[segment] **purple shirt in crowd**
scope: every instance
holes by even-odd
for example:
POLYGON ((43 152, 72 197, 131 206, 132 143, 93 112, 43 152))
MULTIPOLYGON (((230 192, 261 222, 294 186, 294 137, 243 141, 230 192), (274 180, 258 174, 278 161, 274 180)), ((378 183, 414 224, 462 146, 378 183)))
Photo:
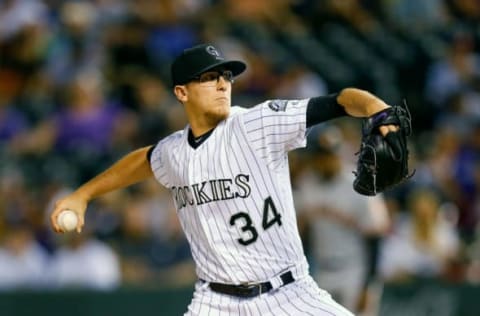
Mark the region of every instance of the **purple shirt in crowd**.
POLYGON ((7 141, 20 132, 26 130, 27 126, 27 121, 23 114, 15 109, 9 108, 0 109, 0 141, 7 141))
POLYGON ((109 147, 115 124, 115 122, 121 114, 119 107, 113 104, 107 104, 97 108, 93 111, 84 115, 79 116, 72 112, 67 110, 59 113, 56 120, 58 131, 57 141, 55 146, 56 150, 65 151, 83 149, 96 152, 100 152, 104 151, 109 147))

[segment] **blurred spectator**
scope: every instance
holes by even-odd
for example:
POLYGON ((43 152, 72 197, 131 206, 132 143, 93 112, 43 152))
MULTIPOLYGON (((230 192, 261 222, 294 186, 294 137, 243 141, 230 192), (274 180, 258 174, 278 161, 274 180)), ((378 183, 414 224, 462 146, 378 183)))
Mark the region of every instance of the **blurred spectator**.
POLYGON ((473 0, 447 0, 445 1, 449 8, 452 15, 457 19, 465 23, 470 24, 474 27, 480 20, 480 2, 473 0))
POLYGON ((299 212, 303 222, 307 223, 310 244, 307 252, 311 253, 313 261, 313 275, 317 282, 330 293, 341 304, 345 306, 354 313, 360 312, 360 301, 367 284, 372 276, 371 267, 375 262, 370 260, 371 254, 368 245, 369 238, 380 237, 388 230, 389 221, 386 207, 382 197, 368 198, 357 193, 352 188, 353 176, 351 172, 352 166, 346 165, 339 154, 339 147, 343 141, 337 128, 331 127, 329 129, 321 130, 318 135, 313 131, 309 136, 309 148, 311 148, 311 170, 300 183, 296 191, 297 202, 300 207, 299 212))
POLYGON ((448 97, 445 103, 444 109, 437 115, 434 124, 437 129, 446 128, 454 130, 461 138, 468 137, 476 120, 479 118, 476 107, 480 107, 480 103, 475 102, 480 101, 473 93, 457 92, 448 97))
POLYGON ((467 247, 467 254, 468 262, 466 270, 466 281, 476 285, 480 284, 480 225, 477 225, 473 242, 467 247))
POLYGON ((455 201, 459 209, 459 217, 458 228, 463 240, 468 243, 473 239, 480 217, 478 202, 480 198, 480 179, 479 175, 480 161, 480 121, 477 121, 468 134, 464 136, 464 140, 456 158, 454 173, 455 179, 458 184, 458 188, 460 193, 459 199, 455 201))
POLYGON ((5 229, 1 234, 0 253, 0 291, 16 289, 40 289, 48 286, 48 281, 45 274, 49 258, 48 252, 37 243, 33 234, 27 222, 21 220, 18 222, 6 222, 5 229))
POLYGON ((146 24, 141 20, 127 15, 125 19, 109 27, 106 31, 104 43, 106 56, 106 73, 108 79, 118 91, 117 92, 125 103, 130 106, 131 104, 128 99, 127 91, 122 90, 131 88, 137 78, 138 72, 149 70, 153 72, 157 69, 155 68, 146 46, 149 30, 146 24))
POLYGON ((444 195, 450 200, 459 202, 461 194, 458 183, 455 178, 455 167, 457 156, 460 150, 461 144, 461 137, 458 133, 458 130, 451 128, 453 126, 443 125, 438 127, 435 133, 426 135, 422 139, 423 147, 421 145, 419 159, 415 167, 417 171, 415 177, 415 181, 422 185, 425 185, 437 188, 444 195))
POLYGON ((65 108, 57 112, 51 119, 43 121, 36 128, 25 135, 14 144, 14 150, 19 153, 44 154, 58 154, 57 159, 63 160, 67 164, 73 164, 78 168, 71 168, 73 172, 80 167, 82 173, 77 175, 79 181, 87 178, 91 172, 95 172, 101 169, 112 150, 131 146, 132 138, 136 131, 136 121, 126 110, 105 97, 106 92, 100 75, 96 71, 87 70, 74 77, 67 89, 65 108))
POLYGON ((329 13, 343 19, 348 23, 354 28, 363 33, 368 33, 374 28, 379 27, 379 22, 372 13, 363 6, 362 1, 350 0, 340 1, 330 0, 326 0, 325 3, 329 13))
POLYGON ((431 189, 424 187, 412 190, 407 199, 407 208, 403 213, 395 214, 393 230, 386 239, 382 242, 379 260, 379 271, 382 278, 388 282, 400 281, 406 278, 434 278, 443 276, 453 259, 458 257, 461 245, 459 237, 455 229, 455 223, 450 222, 442 210, 442 204, 437 193, 431 189))
POLYGON ((48 271, 49 285, 54 288, 83 288, 99 290, 112 290, 119 286, 121 282, 120 263, 117 255, 110 246, 94 238, 89 232, 84 230, 81 234, 72 233, 59 236, 60 244, 56 250, 49 263, 48 271))
MULTIPOLYGON (((1 103, 6 102, 12 108, 16 110, 20 110, 16 105, 18 95, 23 91, 25 85, 30 79, 33 73, 39 71, 45 61, 48 49, 49 42, 47 16, 48 13, 47 8, 42 1, 24 0, 9 0, 0 3, 0 95, 1 103)), ((25 112, 23 115, 28 116, 25 112)))
MULTIPOLYGON (((37 209, 33 210, 38 199, 29 189, 27 183, 27 179, 18 167, 14 163, 5 161, 0 167, 0 234, 2 226, 13 226, 17 225, 21 228, 25 228, 33 224, 33 217, 36 210, 39 214, 41 210, 37 209)), ((31 226, 29 227, 33 229, 35 227, 31 226)))
POLYGON ((327 86, 323 79, 318 74, 314 73, 304 66, 302 65, 292 65, 291 67, 287 67, 279 78, 277 85, 274 88, 272 94, 279 98, 288 99, 292 99, 295 97, 300 99, 304 98, 308 98, 314 95, 319 96, 327 94, 327 86))
POLYGON ((48 120, 56 111, 56 107, 57 91, 55 90, 56 86, 46 72, 42 69, 35 72, 33 72, 27 77, 21 90, 16 98, 15 107, 25 115, 28 121, 30 127, 35 125, 44 120, 48 120))
POLYGON ((26 115, 11 105, 8 99, 7 99, 0 94, 0 143, 2 147, 8 145, 9 141, 11 141, 20 134, 26 131, 28 127, 26 115))
POLYGON ((96 69, 102 69, 103 59, 103 51, 104 47, 100 42, 102 33, 100 29, 95 28, 98 17, 96 9, 92 3, 88 1, 63 1, 59 9, 58 25, 51 44, 47 62, 47 70, 49 75, 53 80, 55 84, 61 87, 80 71, 87 68, 96 69))
POLYGON ((475 82, 480 75, 480 57, 475 50, 474 38, 469 30, 465 30, 459 27, 450 31, 449 38, 449 45, 445 56, 431 64, 426 75, 426 92, 425 90, 426 99, 439 110, 443 111, 447 100, 454 94, 460 92, 467 92, 471 90, 475 82))
POLYGON ((14 36, 24 28, 30 25, 35 24, 43 20, 47 17, 48 9, 42 0, 5 0, 0 3, 0 40, 5 40, 14 36))
POLYGON ((414 33, 418 34, 427 32, 438 31, 444 29, 449 20, 449 11, 448 11, 444 0, 431 0, 427 1, 407 0, 381 0, 382 4, 383 12, 390 23, 403 32, 414 33))
POLYGON ((145 73, 138 76, 135 81, 135 95, 134 93, 135 100, 134 104, 138 117, 138 132, 136 138, 136 143, 142 146, 156 143, 158 140, 167 135, 172 131, 182 129, 186 122, 186 116, 181 114, 184 111, 177 111, 177 108, 181 108, 177 101, 173 99, 172 95, 166 86, 158 77, 147 73, 145 73))

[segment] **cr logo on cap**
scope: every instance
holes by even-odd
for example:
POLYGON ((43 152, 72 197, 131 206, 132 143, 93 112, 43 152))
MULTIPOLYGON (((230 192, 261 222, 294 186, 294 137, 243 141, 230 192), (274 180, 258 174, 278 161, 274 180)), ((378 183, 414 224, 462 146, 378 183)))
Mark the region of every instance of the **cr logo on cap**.
POLYGON ((210 45, 206 47, 206 51, 210 54, 214 56, 218 59, 222 59, 219 52, 218 52, 216 48, 210 45))

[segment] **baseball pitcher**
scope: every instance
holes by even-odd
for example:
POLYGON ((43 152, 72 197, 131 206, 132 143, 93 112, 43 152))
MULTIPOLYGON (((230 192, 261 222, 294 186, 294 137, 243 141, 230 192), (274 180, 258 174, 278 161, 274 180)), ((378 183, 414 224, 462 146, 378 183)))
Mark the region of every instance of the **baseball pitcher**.
MULTIPOLYGON (((384 120, 392 115, 391 107, 378 98, 363 90, 348 88, 332 95, 300 100, 269 100, 248 109, 230 106, 233 79, 245 70, 246 66, 242 61, 226 60, 213 45, 203 44, 185 50, 171 65, 173 92, 186 111, 189 124, 185 128, 166 137, 154 145, 139 149, 125 156, 108 169, 81 186, 70 195, 57 202, 51 217, 52 226, 56 232, 63 232, 57 222, 57 216, 64 208, 75 211, 79 219, 77 231, 81 232, 88 202, 101 194, 122 188, 153 176, 171 192, 182 227, 190 244, 198 278, 192 300, 185 315, 353 315, 349 311, 334 301, 308 274, 308 268, 298 231, 289 176, 288 152, 297 148, 306 146, 306 134, 309 127, 327 120, 346 115, 369 118, 376 117, 377 112, 386 117, 375 118, 375 128, 368 132, 381 136, 404 136, 401 125, 395 120, 384 120)), ((362 183, 378 176, 369 174, 362 183)), ((361 187, 370 188, 376 183, 368 183, 361 187)), ((376 193, 382 189, 374 187, 376 193)))

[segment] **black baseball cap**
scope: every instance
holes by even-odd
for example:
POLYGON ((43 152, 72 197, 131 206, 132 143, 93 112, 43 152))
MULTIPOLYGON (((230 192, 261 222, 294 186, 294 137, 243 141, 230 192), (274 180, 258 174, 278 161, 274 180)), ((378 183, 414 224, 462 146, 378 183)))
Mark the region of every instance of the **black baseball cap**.
POLYGON ((225 60, 220 51, 210 44, 201 44, 184 50, 173 62, 171 66, 171 75, 173 86, 185 84, 192 80, 195 77, 209 70, 219 67, 232 71, 233 75, 236 76, 242 73, 246 69, 246 65, 244 62, 235 60, 225 60))

